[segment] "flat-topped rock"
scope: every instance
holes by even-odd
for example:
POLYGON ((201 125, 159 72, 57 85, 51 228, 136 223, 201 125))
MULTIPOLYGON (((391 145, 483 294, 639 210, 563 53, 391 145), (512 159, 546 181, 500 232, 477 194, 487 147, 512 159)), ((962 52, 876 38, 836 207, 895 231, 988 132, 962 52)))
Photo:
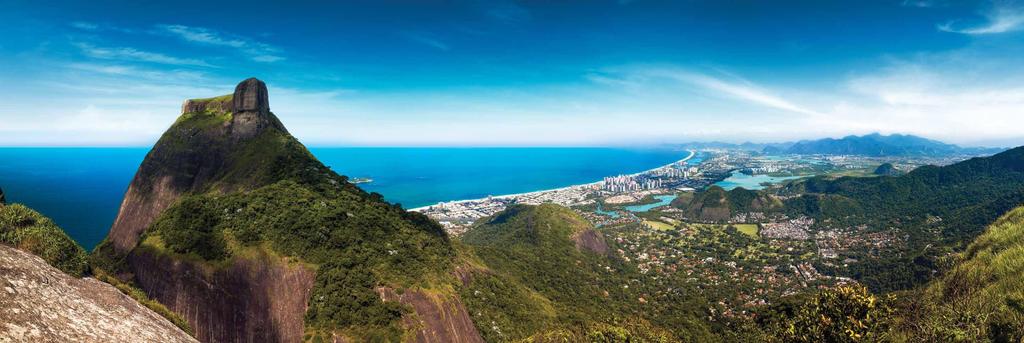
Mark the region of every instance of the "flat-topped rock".
POLYGON ((243 81, 236 86, 233 96, 233 104, 234 112, 243 112, 247 111, 264 112, 269 112, 269 102, 268 91, 264 82, 255 78, 250 78, 243 81))
POLYGON ((228 94, 220 97, 201 99, 189 99, 184 102, 182 106, 182 110, 181 114, 194 113, 205 113, 209 112, 222 113, 230 113, 234 112, 233 101, 233 94, 228 94))

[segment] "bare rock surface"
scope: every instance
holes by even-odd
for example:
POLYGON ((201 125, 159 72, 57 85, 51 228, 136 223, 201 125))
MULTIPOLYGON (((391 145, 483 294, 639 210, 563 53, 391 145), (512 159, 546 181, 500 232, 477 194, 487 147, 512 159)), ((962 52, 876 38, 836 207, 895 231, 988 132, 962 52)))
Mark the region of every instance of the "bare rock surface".
POLYGON ((42 258, 5 245, 0 245, 0 342, 197 342, 193 338, 166 319, 138 303, 112 286, 91 278, 74 278, 47 264, 42 258))
POLYGON ((605 255, 608 251, 608 247, 603 236, 598 232, 589 228, 588 230, 581 231, 575 234, 572 238, 575 243, 576 249, 582 251, 585 249, 600 255, 605 255))
POLYGON ((263 254, 249 258, 237 258, 227 267, 211 271, 189 262, 138 251, 129 256, 129 262, 136 273, 136 282, 152 297, 183 317, 189 323, 198 339, 204 342, 301 342, 304 330, 304 318, 315 275, 314 271, 300 264, 289 263, 279 258, 263 254))
POLYGON ((450 297, 417 290, 405 290, 401 295, 390 288, 378 288, 378 293, 384 301, 395 301, 413 308, 414 313, 403 315, 403 325, 407 328, 415 330, 415 336, 408 341, 425 343, 434 342, 473 342, 484 342, 471 319, 464 305, 457 296, 450 297))

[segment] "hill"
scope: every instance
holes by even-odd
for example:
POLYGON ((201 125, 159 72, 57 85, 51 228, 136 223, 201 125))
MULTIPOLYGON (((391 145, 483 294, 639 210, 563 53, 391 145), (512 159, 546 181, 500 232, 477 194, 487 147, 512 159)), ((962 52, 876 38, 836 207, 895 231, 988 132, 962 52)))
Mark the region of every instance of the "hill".
POLYGON ((1017 342, 1024 339, 1024 260, 1024 207, 1018 207, 1003 216, 994 223, 961 254, 957 256, 958 261, 951 270, 927 286, 920 297, 909 297, 910 302, 902 315, 901 327, 905 334, 931 341, 982 341, 1017 342))
POLYGON ((717 341, 704 319, 704 302, 682 285, 665 295, 664 285, 640 273, 628 264, 607 255, 608 244, 590 223, 571 210, 554 204, 545 204, 540 206, 516 205, 481 221, 462 236, 461 240, 478 259, 474 268, 463 277, 465 286, 460 292, 480 331, 488 341, 530 340, 539 341, 586 341, 608 336, 613 341, 717 341))
POLYGON ((135 285, 186 319, 201 341, 253 341, 346 340, 423 341, 478 337, 450 284, 455 252, 442 228, 424 216, 384 202, 381 195, 364 192, 319 162, 286 129, 270 110, 267 89, 262 81, 250 79, 241 82, 231 95, 185 101, 181 115, 148 153, 131 183, 109 235, 90 256, 94 267, 135 285))
POLYGON ((865 232, 879 232, 894 229, 902 239, 901 248, 886 256, 871 258, 852 267, 852 274, 876 291, 910 288, 930 279, 939 257, 964 248, 990 223, 1014 207, 1024 202, 1024 147, 1018 147, 989 157, 975 158, 944 167, 924 166, 899 177, 837 178, 817 177, 793 184, 783 191, 787 196, 785 211, 792 216, 808 216, 816 219, 820 227, 863 227, 865 232))
POLYGON ((978 148, 963 148, 958 146, 916 136, 896 134, 884 135, 875 133, 862 136, 851 135, 837 139, 829 138, 799 141, 781 151, 790 154, 818 154, 841 155, 886 156, 928 156, 933 157, 955 155, 969 155, 992 154, 1000 151, 1002 149, 978 148))
POLYGON ((676 208, 682 209, 689 219, 700 222, 723 222, 728 221, 736 215, 741 213, 777 211, 782 209, 782 202, 766 193, 748 190, 740 187, 727 191, 718 186, 711 186, 704 190, 696 193, 691 197, 682 196, 675 199, 671 205, 676 208))

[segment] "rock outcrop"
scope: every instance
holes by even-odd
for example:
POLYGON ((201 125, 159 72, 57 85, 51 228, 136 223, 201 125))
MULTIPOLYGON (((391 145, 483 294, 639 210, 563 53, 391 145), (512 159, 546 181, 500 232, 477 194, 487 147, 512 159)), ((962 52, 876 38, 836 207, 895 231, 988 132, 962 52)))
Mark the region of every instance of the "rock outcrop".
POLYGON ((451 297, 418 290, 406 290, 400 294, 389 288, 379 288, 378 293, 384 301, 391 301, 398 302, 413 309, 413 314, 403 316, 403 323, 405 327, 414 329, 415 335, 410 341, 422 343, 439 342, 480 343, 484 342, 460 299, 456 296, 451 297))
POLYGON ((217 187, 222 191, 240 190, 256 187, 246 170, 232 169, 233 156, 249 140, 269 129, 287 133, 286 129, 269 109, 266 85, 261 81, 251 78, 240 83, 233 94, 214 98, 186 100, 182 107, 182 119, 192 115, 207 115, 211 116, 209 127, 180 126, 178 122, 166 132, 147 155, 128 188, 114 224, 111 229, 108 238, 118 252, 126 252, 136 245, 141 234, 160 213, 186 192, 206 191, 211 187, 217 187), (233 175, 227 175, 229 171, 239 171, 233 175))
POLYGON ((314 271, 301 264, 290 264, 277 258, 264 254, 250 258, 237 259, 228 267, 209 272, 194 263, 142 251, 133 254, 129 262, 135 274, 135 280, 140 287, 148 291, 149 295, 183 317, 192 327, 196 337, 205 342, 300 342, 304 329, 303 320, 314 279, 314 271))
POLYGON ((0 244, 0 320, 0 342, 196 342, 193 338, 163 317, 143 306, 110 285, 90 278, 74 278, 49 265, 41 258, 26 252, 0 244))
POLYGON ((603 235, 595 230, 591 229, 587 229, 576 233, 571 237, 576 244, 576 248, 581 251, 588 250, 600 255, 606 255, 608 252, 608 247, 603 235))

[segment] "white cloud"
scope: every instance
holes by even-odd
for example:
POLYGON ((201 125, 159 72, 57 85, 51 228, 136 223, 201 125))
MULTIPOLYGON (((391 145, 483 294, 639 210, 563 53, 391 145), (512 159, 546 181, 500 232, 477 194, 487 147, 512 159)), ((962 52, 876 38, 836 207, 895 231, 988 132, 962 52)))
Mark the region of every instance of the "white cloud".
POLYGON ((200 59, 180 58, 157 53, 143 51, 132 48, 124 47, 117 47, 111 48, 99 47, 86 43, 76 43, 75 45, 84 53, 88 56, 101 59, 146 62, 173 65, 212 67, 214 66, 200 59))
POLYGON ((702 74, 679 72, 672 75, 679 80, 693 84, 721 94, 741 100, 768 107, 803 114, 814 115, 818 115, 819 113, 801 106, 750 83, 745 81, 737 82, 730 82, 717 78, 702 74))
POLYGON ((958 25, 958 21, 954 21, 938 25, 938 29, 942 31, 949 32, 973 35, 996 34, 1020 30, 1024 25, 1024 7, 1015 2, 1005 1, 997 1, 990 10, 984 13, 988 21, 986 24, 978 26, 968 26, 958 25))
POLYGON ((254 61, 267 63, 280 61, 286 59, 280 55, 280 49, 270 45, 250 39, 218 32, 210 29, 199 27, 193 27, 181 25, 156 25, 157 29, 165 33, 173 35, 186 41, 200 44, 233 48, 245 54, 254 61))

